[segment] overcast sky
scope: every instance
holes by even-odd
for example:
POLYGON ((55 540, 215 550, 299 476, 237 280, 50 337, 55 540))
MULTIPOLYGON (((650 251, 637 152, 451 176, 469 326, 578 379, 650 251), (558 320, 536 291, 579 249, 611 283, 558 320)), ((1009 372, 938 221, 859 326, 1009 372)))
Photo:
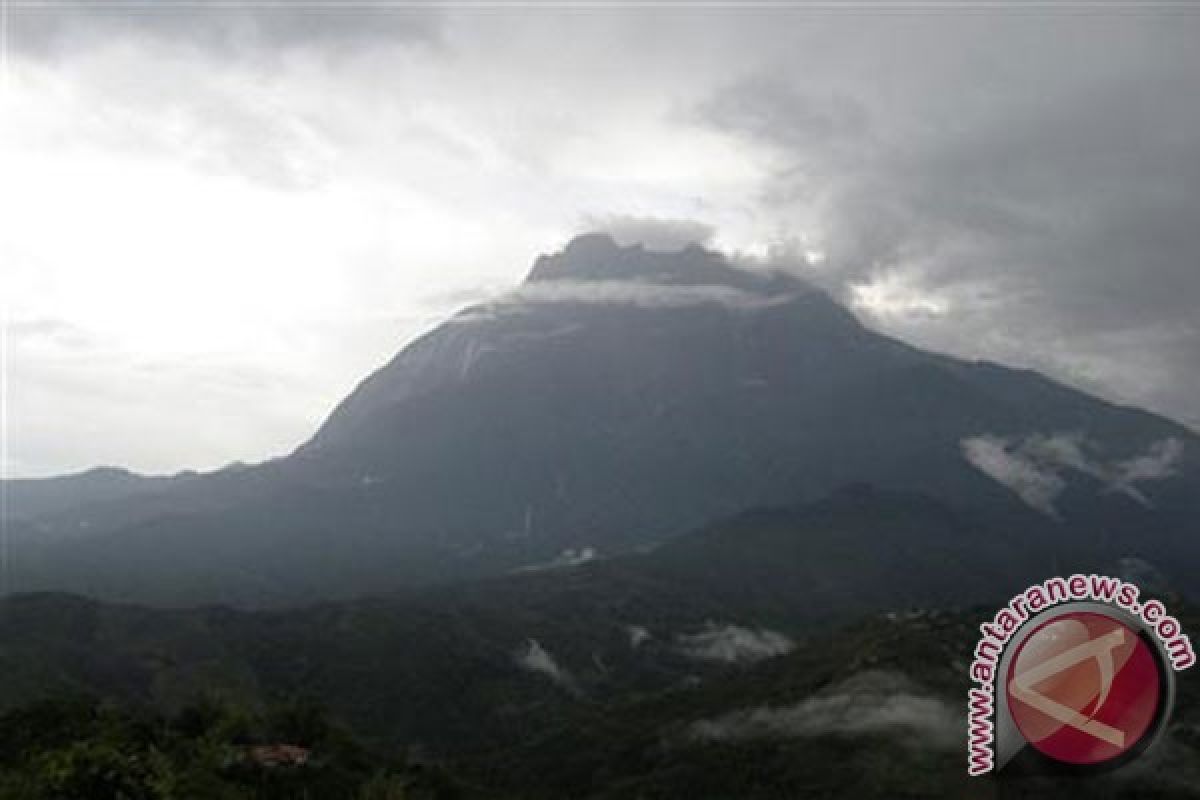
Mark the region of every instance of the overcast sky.
POLYGON ((932 5, 772 8, 543 6, 535 8, 348 4, 43 3, 9 0, 0 131, 0 296, 7 319, 8 475, 44 475, 111 463, 153 473, 267 458, 297 446, 356 381, 449 311, 517 283, 539 252, 553 251, 577 230, 614 224, 656 235, 645 219, 686 221, 728 251, 820 254, 809 276, 845 299, 868 324, 936 349, 1040 369, 1075 386, 1200 424, 1200 10, 1063 5, 1003 11, 932 5))

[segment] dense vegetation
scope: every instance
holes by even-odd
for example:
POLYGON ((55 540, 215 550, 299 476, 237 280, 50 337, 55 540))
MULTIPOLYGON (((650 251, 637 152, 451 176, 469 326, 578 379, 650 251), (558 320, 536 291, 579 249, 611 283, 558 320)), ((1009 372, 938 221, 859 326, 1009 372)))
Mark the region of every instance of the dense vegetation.
MULTIPOLYGON (((1110 776, 1066 783, 1036 779, 967 781, 962 733, 966 683, 963 667, 985 612, 981 611, 884 613, 803 640, 789 653, 751 663, 732 663, 655 684, 621 685, 608 692, 584 683, 574 693, 543 679, 540 693, 519 683, 493 684, 487 704, 456 674, 424 679, 439 708, 383 706, 380 713, 408 735, 407 743, 382 744, 344 726, 339 716, 309 702, 241 703, 203 698, 169 713, 131 701, 59 700, 15 708, 0 718, 0 797, 18 800, 154 800, 208 798, 280 800, 536 800, 654 798, 769 800, 799 797, 895 798, 980 796, 1125 798, 1193 797, 1200 778, 1200 693, 1190 673, 1179 675, 1179 702, 1167 735, 1148 756, 1110 776), (308 757, 304 764, 264 764, 254 748, 274 745, 304 748, 308 757), (455 685, 465 697, 453 701, 455 685)), ((327 700, 349 710, 361 689, 348 671, 326 686, 327 700)), ((369 672, 388 668, 362 663, 356 675, 377 686, 369 672)), ((1200 618, 1186 612, 1184 625, 1200 630, 1200 618)))
POLYGON ((451 781, 436 769, 417 767, 398 757, 386 758, 361 746, 347 731, 331 723, 321 708, 302 701, 260 712, 219 701, 201 701, 167 717, 146 709, 139 710, 81 697, 45 701, 14 710, 0 717, 0 797, 15 800, 291 800, 302 798, 338 800, 439 800, 459 796, 451 781))
MULTIPOLYGON (((72 800, 191 798, 543 800, 653 798, 771 800, 801 796, 875 798, 954 796, 997 789, 988 781, 965 782, 965 670, 987 608, 948 610, 968 586, 981 596, 1002 595, 1007 581, 958 558, 970 543, 994 541, 969 518, 921 496, 857 488, 813 505, 745 513, 645 554, 308 608, 254 612, 215 607, 171 610, 109 604, 65 594, 17 595, 0 603, 0 798, 72 800), (273 763, 258 748, 278 745, 305 762, 273 763), (934 553, 907 545, 917 535, 941 545, 934 553), (711 643, 717 650, 697 657, 696 641, 711 643), (83 693, 100 701, 62 700, 83 693), (914 580, 902 592, 897 574, 914 580)), ((1190 797, 1200 782, 1200 696, 1189 672, 1180 676, 1177 714, 1162 745, 1121 773, 1089 784, 1005 786, 1004 793, 1024 797, 1190 797)), ((1188 631, 1200 630, 1200 619, 1175 597, 1163 596, 1188 631)), ((1145 563, 1138 581, 1149 590, 1157 581, 1145 563)))

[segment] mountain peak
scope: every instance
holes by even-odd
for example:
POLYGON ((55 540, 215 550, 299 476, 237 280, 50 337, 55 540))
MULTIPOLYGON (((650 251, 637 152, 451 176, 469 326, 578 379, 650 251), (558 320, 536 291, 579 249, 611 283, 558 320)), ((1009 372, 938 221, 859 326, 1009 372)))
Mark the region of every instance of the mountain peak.
POLYGON ((650 250, 641 244, 621 245, 607 232, 592 232, 577 235, 558 253, 538 256, 527 279, 526 284, 558 282, 634 282, 688 286, 722 286, 766 295, 793 294, 809 291, 811 287, 798 277, 780 271, 753 271, 733 266, 723 254, 694 243, 677 250, 650 250))

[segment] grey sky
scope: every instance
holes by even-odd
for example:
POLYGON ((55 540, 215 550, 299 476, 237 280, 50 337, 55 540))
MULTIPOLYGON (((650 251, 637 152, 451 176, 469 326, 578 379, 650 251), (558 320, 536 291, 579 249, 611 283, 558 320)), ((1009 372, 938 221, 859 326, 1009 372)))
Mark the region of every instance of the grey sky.
POLYGON ((0 266, 8 324, 9 474, 47 474, 107 462, 155 472, 269 457, 293 448, 367 371, 453 308, 515 284, 538 254, 591 226, 663 247, 694 236, 731 251, 793 258, 877 327, 937 349, 1037 368, 1077 386, 1200 424, 1200 51, 1200 9, 1071 6, 1003 10, 931 5, 774 8, 423 7, 376 4, 16 4, 8 7, 8 66, 0 115, 0 266))

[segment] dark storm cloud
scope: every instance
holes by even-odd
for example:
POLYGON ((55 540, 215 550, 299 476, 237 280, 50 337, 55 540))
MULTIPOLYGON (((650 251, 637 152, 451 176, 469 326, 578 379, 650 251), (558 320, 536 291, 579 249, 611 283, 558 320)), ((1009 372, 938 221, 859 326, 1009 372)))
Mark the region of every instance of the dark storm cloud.
POLYGON ((53 56, 91 46, 126 39, 141 43, 154 42, 205 49, 219 54, 264 53, 301 48, 347 53, 368 46, 436 40, 440 32, 440 13, 434 5, 389 5, 354 3, 256 2, 239 3, 163 2, 107 2, 103 0, 79 0, 75 2, 17 2, 9 11, 9 43, 16 51, 35 56, 53 56))
POLYGON ((1145 402, 1194 424, 1200 420, 1197 371, 1200 357, 1200 88, 1199 15, 1091 14, 938 20, 932 27, 905 20, 886 33, 867 24, 858 33, 859 53, 844 61, 832 50, 805 53, 811 67, 783 60, 770 70, 733 80, 697 107, 698 118, 779 154, 773 178, 763 190, 763 205, 788 221, 817 226, 829 255, 827 280, 842 291, 892 272, 920 291, 987 298, 974 309, 951 307, 945 319, 925 332, 937 342, 986 342, 988 332, 1019 340, 1034 366, 1062 371, 1078 366, 1077 382, 1109 387, 1111 396, 1145 402))

